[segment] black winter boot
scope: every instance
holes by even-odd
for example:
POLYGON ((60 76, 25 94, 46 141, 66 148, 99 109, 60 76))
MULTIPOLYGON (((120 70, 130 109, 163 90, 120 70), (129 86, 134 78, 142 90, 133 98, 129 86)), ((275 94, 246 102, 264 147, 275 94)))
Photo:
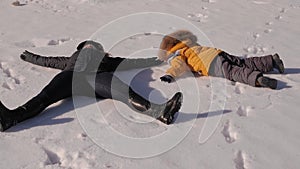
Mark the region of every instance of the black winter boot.
POLYGON ((280 74, 284 73, 284 68, 285 70, 283 62, 280 58, 278 54, 277 53, 272 56, 273 62, 273 64, 274 68, 278 70, 280 74))
POLYGON ((277 81, 276 79, 268 78, 270 77, 261 76, 257 78, 257 82, 258 86, 263 87, 267 87, 272 89, 276 89, 277 87, 277 81))
POLYGON ((166 104, 163 104, 164 108, 163 111, 163 115, 157 118, 157 119, 166 124, 171 124, 173 122, 175 113, 178 112, 181 107, 183 98, 183 96, 181 92, 177 92, 166 104))
POLYGON ((157 119, 166 124, 169 124, 173 122, 175 113, 178 112, 181 106, 182 102, 182 93, 180 92, 176 93, 170 100, 163 104, 159 104, 151 103, 136 93, 130 88, 129 89, 129 101, 130 105, 136 109, 141 113, 152 117, 157 119))
POLYGON ((2 103, 1 101, 0 103, 0 131, 2 132, 15 125, 19 122, 21 122, 23 112, 25 112, 25 109, 21 108, 23 107, 18 107, 18 108, 14 110, 10 110, 5 107, 2 103))
POLYGON ((33 98, 25 104, 13 110, 10 110, 3 105, 1 101, 0 104, 0 131, 2 132, 19 123, 25 120, 35 116, 44 110, 49 104, 47 104, 48 100, 47 96, 43 94, 39 94, 39 95, 33 98))

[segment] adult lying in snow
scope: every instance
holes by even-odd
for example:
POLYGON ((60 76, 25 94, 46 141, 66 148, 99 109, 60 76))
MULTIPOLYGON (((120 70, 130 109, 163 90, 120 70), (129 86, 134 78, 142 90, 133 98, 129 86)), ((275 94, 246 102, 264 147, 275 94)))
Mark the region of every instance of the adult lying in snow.
POLYGON ((257 87, 267 87, 273 89, 277 89, 277 80, 263 76, 263 73, 269 72, 276 68, 280 73, 284 73, 284 65, 278 54, 258 57, 243 58, 231 55, 219 49, 201 46, 197 42, 197 37, 189 31, 185 30, 179 30, 164 37, 160 45, 160 50, 158 55, 161 60, 168 62, 171 66, 166 72, 166 74, 160 78, 163 81, 171 83, 175 78, 180 76, 187 71, 199 72, 205 76, 210 76, 223 77, 232 81, 244 83, 257 87))
POLYGON ((63 70, 53 78, 47 86, 45 86, 39 94, 31 99, 23 105, 13 110, 9 110, 0 101, 0 131, 3 131, 18 123, 35 116, 41 112, 50 105, 58 101, 75 95, 88 96, 93 96, 95 95, 100 98, 112 98, 120 101, 143 114, 156 118, 164 123, 169 124, 173 121, 174 115, 181 107, 182 97, 182 93, 179 92, 174 95, 170 100, 163 104, 154 104, 139 95, 130 87, 117 78, 113 73, 117 70, 126 70, 147 67, 161 64, 162 62, 158 60, 154 57, 145 59, 128 59, 117 57, 110 57, 108 53, 104 52, 102 45, 93 41, 86 41, 79 44, 75 53, 70 57, 49 57, 41 56, 25 51, 20 57, 24 60, 38 65, 63 70), (74 81, 73 76, 77 79, 74 81))

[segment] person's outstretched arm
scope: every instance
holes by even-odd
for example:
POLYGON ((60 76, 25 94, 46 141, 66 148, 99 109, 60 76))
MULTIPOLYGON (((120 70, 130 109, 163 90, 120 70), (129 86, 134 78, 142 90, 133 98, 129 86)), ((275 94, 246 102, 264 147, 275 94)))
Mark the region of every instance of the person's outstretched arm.
POLYGON ((176 80, 175 79, 175 78, 180 76, 189 70, 190 70, 185 60, 186 60, 186 57, 181 55, 180 55, 171 60, 170 63, 171 67, 168 69, 167 70, 165 75, 161 77, 160 76, 161 81, 167 82, 170 83, 176 80))
POLYGON ((103 71, 107 71, 124 70, 128 70, 133 69, 150 67, 159 65, 164 62, 160 60, 159 61, 157 57, 145 58, 133 58, 133 59, 117 57, 110 57, 106 56, 108 57, 104 57, 100 65, 100 69, 103 71))
POLYGON ((24 53, 20 55, 20 58, 25 61, 33 64, 41 66, 46 67, 63 70, 66 66, 70 58, 70 57, 59 56, 55 57, 49 56, 50 57, 38 55, 30 52, 26 50, 24 51, 26 52, 22 52, 24 53))

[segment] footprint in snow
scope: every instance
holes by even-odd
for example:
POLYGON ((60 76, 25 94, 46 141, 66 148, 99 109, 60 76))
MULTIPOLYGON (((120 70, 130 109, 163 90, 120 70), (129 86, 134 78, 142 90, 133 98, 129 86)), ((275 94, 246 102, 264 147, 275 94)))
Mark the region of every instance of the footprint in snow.
POLYGON ((231 129, 231 124, 229 120, 228 119, 223 127, 223 129, 221 133, 222 133, 225 138, 226 142, 228 143, 232 143, 236 141, 236 133, 232 132, 231 129))
POLYGON ((30 40, 27 40, 19 42, 14 43, 15 45, 16 46, 22 48, 29 48, 40 47, 55 46, 60 45, 71 40, 72 39, 68 37, 66 38, 49 39, 38 38, 30 40))
POLYGON ((245 117, 249 116, 249 112, 254 108, 250 106, 245 107, 241 106, 239 106, 236 112, 239 116, 245 117))
POLYGON ((240 150, 236 153, 234 161, 235 165, 235 169, 246 169, 245 160, 245 154, 240 150))
POLYGON ((2 87, 7 89, 9 90, 11 90, 15 89, 15 86, 20 84, 24 82, 25 80, 26 79, 22 76, 17 76, 13 70, 9 68, 8 69, 7 63, 3 62, 0 62, 0 72, 1 70, 4 74, 4 76, 5 82, 2 83, 2 87))

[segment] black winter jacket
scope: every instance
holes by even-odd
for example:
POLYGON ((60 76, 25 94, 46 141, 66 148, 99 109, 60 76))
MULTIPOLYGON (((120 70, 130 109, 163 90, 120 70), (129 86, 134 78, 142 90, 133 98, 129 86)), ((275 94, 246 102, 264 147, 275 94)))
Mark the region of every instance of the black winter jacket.
POLYGON ((89 72, 98 72, 96 73, 105 72, 112 72, 116 70, 127 70, 139 68, 149 67, 161 64, 162 62, 155 57, 149 58, 136 58, 132 59, 117 57, 111 57, 106 53, 98 50, 92 49, 82 49, 77 51, 73 53, 71 57, 59 56, 55 57, 51 56, 43 56, 39 55, 26 51, 20 56, 23 60, 40 66, 52 68, 57 69, 64 71, 89 72))

